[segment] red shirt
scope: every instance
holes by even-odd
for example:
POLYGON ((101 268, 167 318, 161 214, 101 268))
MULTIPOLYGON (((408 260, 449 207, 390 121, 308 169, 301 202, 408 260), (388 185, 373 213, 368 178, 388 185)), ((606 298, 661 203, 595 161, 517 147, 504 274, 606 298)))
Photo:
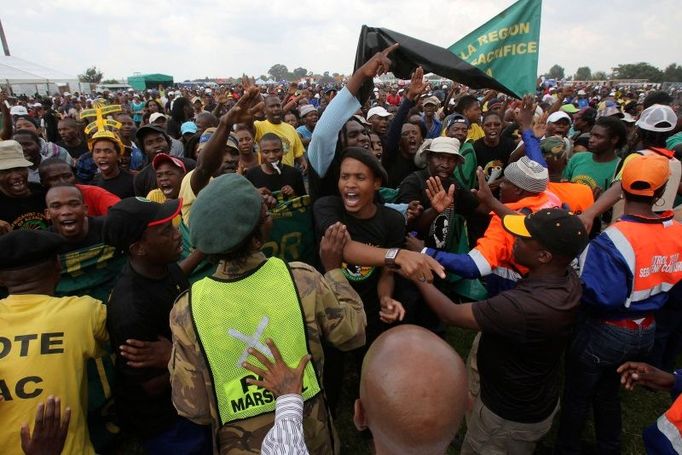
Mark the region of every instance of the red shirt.
POLYGON ((102 216, 107 214, 110 207, 121 201, 119 197, 100 187, 91 185, 76 184, 75 186, 81 191, 85 204, 88 208, 87 216, 102 216))

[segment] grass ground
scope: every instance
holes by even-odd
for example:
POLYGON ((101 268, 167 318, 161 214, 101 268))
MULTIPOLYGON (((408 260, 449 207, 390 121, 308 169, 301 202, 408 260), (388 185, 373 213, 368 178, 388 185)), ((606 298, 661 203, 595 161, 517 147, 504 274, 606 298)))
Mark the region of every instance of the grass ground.
MULTIPOLYGON (((650 392, 639 388, 633 392, 621 391, 623 423, 623 455, 637 455, 645 453, 641 436, 643 429, 652 423, 669 407, 671 402, 668 393, 650 392)), ((339 414, 335 422, 342 446, 342 454, 360 455, 373 453, 371 449, 371 439, 365 435, 357 432, 352 422, 353 402, 357 392, 358 378, 352 365, 350 365, 346 374, 347 379, 344 386, 344 391, 339 408, 339 414)), ((458 329, 449 329, 447 335, 448 341, 462 357, 466 358, 475 335, 473 331, 458 329)), ((557 416, 551 431, 539 444, 535 453, 543 455, 552 453, 555 434, 558 422, 557 416)), ((583 436, 584 454, 597 453, 593 446, 594 436, 592 422, 590 421, 583 436)), ((458 448, 465 431, 464 427, 459 432, 458 439, 449 450, 448 454, 459 454, 458 448)))

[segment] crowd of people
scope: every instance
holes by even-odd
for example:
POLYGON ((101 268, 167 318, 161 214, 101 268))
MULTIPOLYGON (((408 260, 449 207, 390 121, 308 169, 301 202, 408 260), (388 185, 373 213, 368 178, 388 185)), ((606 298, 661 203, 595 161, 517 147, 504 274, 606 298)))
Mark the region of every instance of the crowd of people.
MULTIPOLYGON (((620 389, 641 385, 660 390, 682 390, 673 371, 682 346, 682 226, 679 221, 682 134, 681 93, 613 85, 549 86, 538 80, 537 92, 518 100, 454 83, 432 86, 418 66, 409 82, 380 85, 366 98, 361 86, 390 70, 393 46, 377 54, 338 86, 298 84, 258 87, 246 76, 236 85, 207 89, 161 87, 144 91, 23 97, 0 94, 0 446, 4 454, 120 453, 122 441, 148 453, 333 454, 342 450, 335 426, 351 372, 354 422, 378 454, 441 454, 456 444, 462 454, 531 454, 553 425, 558 428, 552 444, 556 454, 580 453, 585 423, 593 413, 597 453, 622 452, 620 389), (457 353, 445 340, 446 329, 477 331, 470 353, 457 353), (464 419, 467 432, 457 437, 464 419)), ((678 453, 682 444, 681 400, 643 432, 644 444, 650 453, 678 453)))

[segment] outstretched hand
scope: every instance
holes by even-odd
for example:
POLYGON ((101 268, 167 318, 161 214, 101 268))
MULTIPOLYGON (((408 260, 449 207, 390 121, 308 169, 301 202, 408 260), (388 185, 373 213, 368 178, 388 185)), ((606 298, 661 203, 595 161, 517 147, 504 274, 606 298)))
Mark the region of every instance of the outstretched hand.
POLYGON ((452 205, 454 201, 455 185, 451 184, 447 192, 445 190, 439 177, 429 177, 426 183, 427 183, 426 193, 431 203, 432 208, 439 213, 441 213, 451 205, 452 205))
POLYGON ((21 443, 22 449, 26 455, 58 455, 62 452, 68 432, 69 425, 71 414, 71 409, 66 407, 62 415, 60 398, 50 395, 45 403, 38 404, 33 431, 32 435, 28 423, 24 423, 20 429, 21 443))
POLYGON ((633 390, 636 384, 658 390, 666 391, 672 389, 675 383, 674 375, 656 368, 646 363, 640 362, 626 362, 617 369, 617 373, 621 374, 621 384, 628 390, 633 390))
POLYGON ((259 351, 253 348, 249 348, 248 352, 258 360, 266 369, 262 369, 250 363, 246 362, 242 364, 244 368, 256 374, 262 379, 256 380, 250 378, 246 379, 249 384, 255 385, 266 389, 273 393, 276 397, 289 394, 300 394, 302 390, 303 379, 303 375, 305 368, 311 357, 310 355, 304 355, 300 360, 297 368, 290 368, 284 361, 279 350, 272 340, 268 339, 266 343, 272 354, 274 359, 274 363, 259 351))

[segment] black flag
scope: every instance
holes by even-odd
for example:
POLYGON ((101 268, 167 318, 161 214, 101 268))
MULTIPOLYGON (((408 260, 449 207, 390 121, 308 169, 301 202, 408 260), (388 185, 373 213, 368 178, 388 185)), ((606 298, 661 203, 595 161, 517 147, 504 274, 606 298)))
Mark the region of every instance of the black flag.
MULTIPOLYGON (((480 70, 461 59, 446 49, 385 28, 376 28, 363 25, 357 47, 354 72, 365 63, 375 54, 389 47, 395 43, 399 43, 399 47, 389 55, 391 62, 391 72, 400 79, 410 79, 412 74, 416 67, 421 66, 426 74, 430 72, 474 88, 490 88, 517 98, 516 94, 496 80, 480 70)), ((373 82, 369 79, 363 85, 357 98, 362 102, 368 98, 373 87, 373 82)))

